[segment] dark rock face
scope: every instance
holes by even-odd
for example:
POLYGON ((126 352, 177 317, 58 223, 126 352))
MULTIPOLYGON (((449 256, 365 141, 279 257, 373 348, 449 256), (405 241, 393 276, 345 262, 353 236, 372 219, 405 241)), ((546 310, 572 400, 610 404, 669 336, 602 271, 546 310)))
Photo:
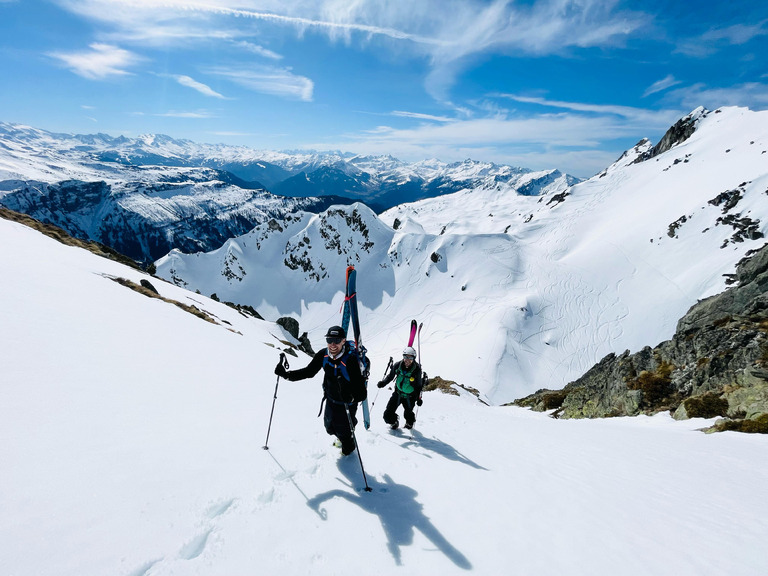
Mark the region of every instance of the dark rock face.
MULTIPOLYGON (((653 348, 647 347, 637 353, 609 354, 580 378, 564 387, 561 391, 542 390, 513 403, 541 411, 556 409, 554 416, 565 418, 586 418, 647 414, 668 410, 677 418, 726 416, 732 420, 762 421, 768 412, 768 243, 738 264, 735 277, 737 285, 694 305, 679 321, 674 337, 653 348)), ((728 423, 728 429, 735 429, 728 423)))
POLYGON ((677 121, 673 126, 671 126, 659 142, 650 150, 639 156, 633 163, 638 163, 651 159, 669 150, 674 146, 688 139, 695 132, 697 116, 694 112, 677 121))
POLYGON ((291 317, 281 317, 275 322, 284 328, 290 334, 295 338, 298 339, 299 335, 299 322, 291 317))

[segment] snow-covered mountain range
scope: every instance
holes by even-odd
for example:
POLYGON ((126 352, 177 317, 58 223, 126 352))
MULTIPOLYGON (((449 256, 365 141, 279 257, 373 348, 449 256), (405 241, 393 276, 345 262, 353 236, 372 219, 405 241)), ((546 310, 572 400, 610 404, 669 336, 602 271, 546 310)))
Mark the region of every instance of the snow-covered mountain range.
POLYGON ((724 289, 725 278, 747 251, 763 244, 768 213, 768 113, 726 107, 713 112, 698 109, 675 125, 659 146, 643 140, 600 174, 576 185, 549 188, 536 195, 519 194, 504 185, 488 185, 398 206, 378 216, 362 204, 335 207, 321 214, 299 214, 276 225, 261 225, 210 253, 183 254, 175 250, 157 263, 158 274, 190 288, 255 307, 268 318, 293 315, 315 341, 336 316, 341 304, 345 266, 352 264, 358 268, 358 289, 368 346, 384 365, 387 355, 400 353, 404 330, 413 317, 424 323, 423 362, 427 371, 479 390, 485 401, 502 404, 541 388, 559 388, 579 376, 606 354, 653 345, 672 336, 677 320, 699 299, 724 289), (431 365, 430 355, 440 349, 441 365, 431 365))
POLYGON ((25 126, 0 123, 0 204, 61 227, 79 238, 99 241, 139 261, 150 262, 177 248, 186 252, 214 250, 227 239, 250 231, 254 226, 298 211, 319 212, 331 205, 363 200, 378 210, 409 201, 484 185, 504 185, 532 195, 554 186, 561 187, 577 180, 554 170, 536 173, 528 170, 468 160, 461 163, 447 164, 436 161, 409 164, 390 157, 362 157, 349 154, 291 153, 255 150, 250 148, 200 144, 156 134, 133 139, 102 134, 88 135, 59 134, 25 126))

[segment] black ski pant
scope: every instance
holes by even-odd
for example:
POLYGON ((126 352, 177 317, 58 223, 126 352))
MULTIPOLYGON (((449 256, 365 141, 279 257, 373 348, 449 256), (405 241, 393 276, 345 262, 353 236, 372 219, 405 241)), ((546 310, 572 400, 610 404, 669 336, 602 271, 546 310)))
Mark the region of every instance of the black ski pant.
POLYGON ((325 428, 328 434, 336 436, 341 442, 343 451, 350 452, 354 447, 354 440, 347 415, 347 408, 348 408, 353 427, 357 425, 356 413, 357 407, 357 403, 351 403, 346 405, 327 398, 326 400, 323 419, 325 428))
POLYGON ((383 414, 384 421, 388 424, 393 425, 398 419, 396 412, 399 406, 403 406, 406 424, 413 425, 416 419, 413 409, 415 404, 416 396, 414 395, 402 394, 395 390, 389 400, 383 414))

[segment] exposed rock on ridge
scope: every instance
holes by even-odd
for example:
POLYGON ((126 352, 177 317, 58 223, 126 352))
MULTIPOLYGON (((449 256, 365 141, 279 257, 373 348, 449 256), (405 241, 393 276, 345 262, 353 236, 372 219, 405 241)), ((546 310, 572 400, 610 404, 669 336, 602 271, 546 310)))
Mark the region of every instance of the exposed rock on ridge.
POLYGON ((678 121, 670 127, 662 138, 654 147, 638 156, 633 162, 636 163, 651 159, 669 150, 676 145, 688 139, 696 130, 696 126, 698 119, 705 116, 710 112, 700 107, 678 121))
POLYGON ((678 419, 724 416, 728 419, 717 422, 716 429, 739 429, 752 432, 768 432, 768 243, 738 264, 735 279, 737 285, 697 303, 679 320, 674 337, 653 348, 647 347, 636 353, 609 354, 580 378, 559 390, 542 390, 513 403, 539 411, 554 410, 553 416, 563 418, 587 418, 649 414, 668 410, 678 419))

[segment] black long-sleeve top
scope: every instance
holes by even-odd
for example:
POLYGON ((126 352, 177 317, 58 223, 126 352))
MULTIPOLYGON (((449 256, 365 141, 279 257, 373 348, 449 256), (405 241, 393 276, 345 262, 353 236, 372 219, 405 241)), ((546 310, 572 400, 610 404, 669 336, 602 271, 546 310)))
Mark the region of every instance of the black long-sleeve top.
POLYGON ((337 402, 349 403, 363 401, 367 396, 367 391, 357 356, 350 351, 350 346, 347 341, 339 358, 332 358, 327 349, 319 350, 306 367, 288 372, 286 378, 291 381, 303 380, 315 376, 320 370, 324 368, 323 388, 325 397, 337 402))

